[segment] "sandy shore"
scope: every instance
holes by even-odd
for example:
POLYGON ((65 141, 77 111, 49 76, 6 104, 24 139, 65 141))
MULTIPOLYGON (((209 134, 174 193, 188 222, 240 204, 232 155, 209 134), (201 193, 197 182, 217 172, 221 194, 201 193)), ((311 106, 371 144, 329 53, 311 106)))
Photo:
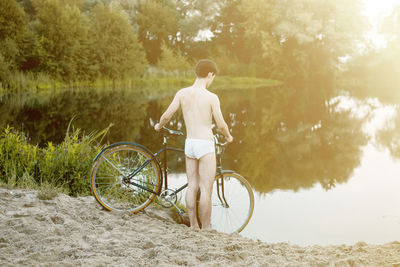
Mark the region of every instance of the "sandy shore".
POLYGON ((138 214, 117 213, 104 211, 95 201, 93 197, 82 197, 74 198, 61 194, 52 200, 39 200, 36 191, 0 188, 0 266, 157 266, 244 266, 400 266, 400 242, 394 242, 383 245, 373 245, 360 242, 352 246, 314 246, 302 247, 285 243, 271 244, 253 241, 238 234, 228 235, 211 231, 193 231, 183 224, 177 223, 172 211, 150 207, 138 214))

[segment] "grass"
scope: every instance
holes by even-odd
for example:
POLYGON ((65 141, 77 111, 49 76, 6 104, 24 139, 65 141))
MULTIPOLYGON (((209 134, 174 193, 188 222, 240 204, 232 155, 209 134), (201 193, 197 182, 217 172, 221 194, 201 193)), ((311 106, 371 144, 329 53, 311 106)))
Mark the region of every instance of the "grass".
POLYGON ((95 132, 88 135, 83 135, 79 129, 68 128, 64 141, 56 146, 49 141, 45 147, 39 147, 30 143, 28 137, 23 133, 17 131, 11 127, 5 127, 0 134, 0 183, 8 188, 13 188, 18 187, 43 190, 42 195, 52 195, 52 191, 48 188, 56 188, 72 196, 90 194, 88 177, 90 173, 93 158, 101 148, 94 144, 98 139, 102 139, 107 134, 109 127, 99 132, 95 132))
MULTIPOLYGON (((180 87, 190 86, 195 79, 195 75, 187 71, 185 72, 159 72, 147 74, 142 77, 130 77, 114 80, 99 78, 92 81, 76 81, 64 82, 55 80, 45 73, 25 73, 17 72, 12 74, 9 84, 5 85, 0 84, 0 93, 21 92, 32 92, 39 93, 41 92, 69 90, 86 90, 91 88, 108 90, 111 89, 132 89, 158 92, 175 90, 180 87)), ((271 87, 280 85, 282 82, 275 80, 252 77, 241 77, 219 76, 214 80, 213 89, 247 89, 263 87, 271 87)))
MULTIPOLYGON (((21 188, 29 189, 38 191, 38 198, 42 200, 52 200, 60 193, 64 193, 72 196, 83 195, 90 195, 89 177, 91 170, 93 157, 99 152, 100 147, 94 144, 94 141, 102 142, 98 139, 101 139, 108 133, 109 127, 102 131, 86 135, 81 134, 81 130, 73 128, 70 123, 64 140, 62 143, 55 145, 50 142, 43 148, 37 146, 29 143, 29 139, 24 133, 17 131, 11 127, 4 128, 0 133, 0 186, 4 187, 8 189, 21 188)), ((176 204, 180 208, 186 210, 180 198, 176 204)), ((154 202, 157 206, 158 201, 156 197, 154 202)))
POLYGON ((63 191, 58 187, 53 184, 46 182, 47 183, 42 183, 39 188, 38 191, 37 195, 40 200, 51 200, 58 196, 59 192, 63 191))
POLYGON ((0 180, 0 186, 8 189, 23 188, 33 190, 38 190, 37 197, 41 200, 51 200, 58 196, 59 192, 66 192, 60 187, 51 182, 37 183, 32 175, 26 172, 24 173, 22 177, 18 178, 14 172, 6 181, 4 179, 0 180))
POLYGON ((216 78, 212 86, 216 89, 250 89, 266 87, 273 87, 277 86, 282 85, 282 82, 277 80, 268 79, 252 77, 238 77, 222 76, 220 77, 216 77, 216 78))

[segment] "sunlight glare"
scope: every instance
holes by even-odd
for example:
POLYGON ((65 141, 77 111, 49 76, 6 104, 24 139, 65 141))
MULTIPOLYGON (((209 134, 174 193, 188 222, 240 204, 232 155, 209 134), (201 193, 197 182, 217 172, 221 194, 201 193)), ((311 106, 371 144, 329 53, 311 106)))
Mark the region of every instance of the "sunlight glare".
POLYGON ((364 13, 369 19, 372 26, 371 30, 367 34, 368 37, 378 49, 386 46, 387 41, 385 37, 379 32, 378 26, 382 21, 385 17, 389 16, 395 6, 400 5, 400 0, 364 0, 365 7, 364 9, 364 13))
POLYGON ((400 0, 364 0, 365 6, 365 13, 371 20, 375 20, 379 18, 380 17, 388 16, 391 12, 393 9, 393 7, 400 4, 400 0))

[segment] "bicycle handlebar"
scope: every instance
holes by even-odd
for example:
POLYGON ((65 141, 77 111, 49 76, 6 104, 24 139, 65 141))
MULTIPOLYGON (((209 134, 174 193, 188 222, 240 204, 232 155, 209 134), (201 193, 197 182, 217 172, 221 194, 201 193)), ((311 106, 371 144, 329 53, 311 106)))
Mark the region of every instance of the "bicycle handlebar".
POLYGON ((219 136, 219 134, 214 134, 214 140, 216 145, 223 147, 227 146, 228 142, 224 142, 222 143, 218 140, 219 136))
POLYGON ((184 135, 183 132, 179 131, 172 130, 167 128, 168 127, 163 126, 163 133, 166 132, 172 135, 184 135))

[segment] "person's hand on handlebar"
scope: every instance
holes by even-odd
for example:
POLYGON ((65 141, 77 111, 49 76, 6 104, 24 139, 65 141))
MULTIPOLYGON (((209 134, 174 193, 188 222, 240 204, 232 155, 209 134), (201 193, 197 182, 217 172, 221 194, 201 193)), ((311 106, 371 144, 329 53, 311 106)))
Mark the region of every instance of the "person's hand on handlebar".
POLYGON ((230 133, 227 127, 226 126, 226 131, 222 131, 219 129, 217 129, 217 138, 222 137, 224 138, 226 142, 224 143, 228 144, 226 143, 231 143, 233 140, 234 139, 230 133))
POLYGON ((154 128, 156 131, 160 131, 162 128, 162 126, 161 128, 159 123, 156 123, 154 127, 154 128))
POLYGON ((231 136, 230 134, 228 138, 226 138, 227 143, 231 143, 233 140, 232 134, 231 136))

